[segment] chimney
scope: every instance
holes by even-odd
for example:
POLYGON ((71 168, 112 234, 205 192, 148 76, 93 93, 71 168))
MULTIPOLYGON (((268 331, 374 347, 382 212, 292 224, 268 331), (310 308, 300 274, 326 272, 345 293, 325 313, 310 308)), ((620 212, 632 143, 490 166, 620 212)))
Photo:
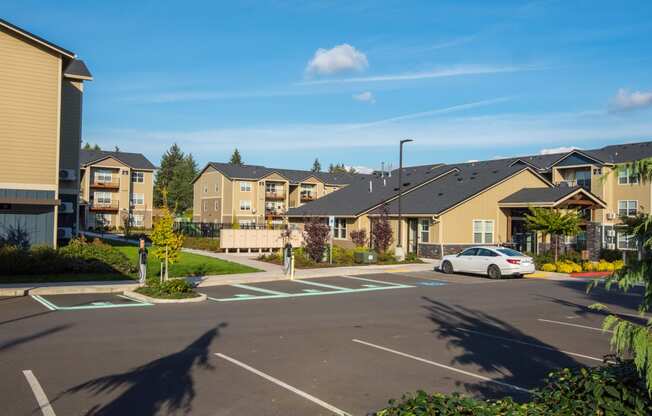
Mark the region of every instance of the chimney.
POLYGON ((372 184, 372 180, 370 180, 369 183, 369 192, 372 193, 373 188, 372 184))

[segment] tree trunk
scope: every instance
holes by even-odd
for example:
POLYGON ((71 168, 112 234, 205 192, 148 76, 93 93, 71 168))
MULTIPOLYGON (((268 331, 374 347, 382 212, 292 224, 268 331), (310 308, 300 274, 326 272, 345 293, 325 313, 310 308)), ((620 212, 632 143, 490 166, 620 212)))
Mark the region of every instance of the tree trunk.
POLYGON ((556 233, 554 236, 554 259, 556 263, 558 260, 559 239, 559 237, 556 233))
POLYGON ((165 264, 165 281, 167 281, 169 277, 168 268, 168 263, 169 265, 168 258, 168 246, 166 246, 165 264))

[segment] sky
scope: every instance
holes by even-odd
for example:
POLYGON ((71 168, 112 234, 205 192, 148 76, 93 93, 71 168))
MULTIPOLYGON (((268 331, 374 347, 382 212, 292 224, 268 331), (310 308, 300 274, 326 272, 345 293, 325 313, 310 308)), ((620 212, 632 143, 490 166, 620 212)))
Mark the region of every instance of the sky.
POLYGON ((588 149, 618 143, 652 140, 652 1, 639 1, 459 1, 364 0, 356 1, 243 0, 233 1, 137 1, 3 0, 2 18, 74 52, 85 61, 95 79, 85 85, 83 140, 110 149, 143 153, 157 165, 163 152, 175 142, 202 166, 209 161, 227 161, 234 148, 239 148, 245 163, 308 170, 317 157, 324 168, 333 162, 368 169, 379 169, 382 162, 398 166, 398 141, 407 138, 415 140, 405 146, 404 163, 409 165, 476 160, 558 151, 572 147, 588 149))

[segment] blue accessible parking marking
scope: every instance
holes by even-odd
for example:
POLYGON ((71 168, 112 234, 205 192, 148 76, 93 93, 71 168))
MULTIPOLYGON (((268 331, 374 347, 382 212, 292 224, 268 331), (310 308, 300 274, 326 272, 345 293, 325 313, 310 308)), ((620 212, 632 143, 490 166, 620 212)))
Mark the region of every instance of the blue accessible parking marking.
POLYGON ((420 286, 436 287, 446 285, 447 283, 442 281, 430 280, 426 281, 420 282, 415 283, 420 286))

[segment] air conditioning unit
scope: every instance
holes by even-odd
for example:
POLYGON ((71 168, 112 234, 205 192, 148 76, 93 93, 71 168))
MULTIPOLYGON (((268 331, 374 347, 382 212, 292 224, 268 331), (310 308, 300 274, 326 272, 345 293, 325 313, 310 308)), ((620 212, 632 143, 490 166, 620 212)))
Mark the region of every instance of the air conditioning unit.
POLYGON ((59 213, 66 214, 70 214, 74 213, 74 206, 72 202, 61 202, 59 210, 59 213))
POLYGON ((606 214, 607 220, 612 220, 616 219, 616 214, 612 212, 609 212, 606 214))
POLYGON ((615 250, 616 247, 614 243, 609 243, 608 245, 607 243, 607 248, 610 250, 615 250))
POLYGON ((608 229, 606 233, 607 236, 610 237, 615 237, 616 235, 616 234, 615 230, 611 229, 608 229))
POLYGON ((59 172, 59 179, 61 180, 68 181, 75 180, 76 178, 76 170, 72 169, 61 169, 59 172))
POLYGON ((68 227, 59 227, 57 231, 57 237, 60 239, 71 239, 72 237, 72 228, 68 227))

